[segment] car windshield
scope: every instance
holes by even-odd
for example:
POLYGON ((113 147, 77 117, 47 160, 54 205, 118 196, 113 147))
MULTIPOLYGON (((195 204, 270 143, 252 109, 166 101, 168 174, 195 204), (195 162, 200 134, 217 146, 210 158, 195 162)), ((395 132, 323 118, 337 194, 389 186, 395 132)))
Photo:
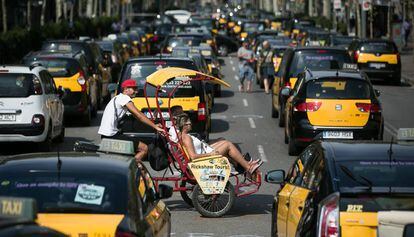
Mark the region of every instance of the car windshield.
POLYGON ((108 41, 99 41, 101 42, 97 42, 97 43, 103 51, 108 51, 112 52, 114 47, 113 48, 113 43, 108 41))
POLYGON ((343 187, 350 188, 363 186, 380 187, 393 187, 410 188, 414 187, 414 161, 410 160, 402 161, 401 160, 395 161, 379 161, 375 159, 370 159, 366 157, 358 161, 344 161, 336 162, 339 181, 338 179, 339 187, 343 187))
POLYGON ((343 63, 351 63, 351 59, 349 55, 344 51, 331 51, 322 49, 313 51, 308 50, 300 51, 296 53, 291 64, 289 72, 290 72, 289 77, 295 77, 305 69, 305 67, 312 70, 321 70, 334 69, 338 69, 342 68, 343 63))
POLYGON ((198 46, 202 43, 202 39, 198 37, 175 37, 168 40, 168 46, 174 47, 179 46, 198 46))
POLYGON ((390 42, 368 42, 370 43, 365 43, 361 46, 360 50, 361 52, 370 53, 394 53, 398 52, 398 51, 394 44, 390 42))
MULTIPOLYGON (((195 66, 186 62, 175 62, 155 61, 157 62, 133 63, 127 65, 126 73, 123 73, 122 78, 120 83, 125 80, 130 78, 137 81, 138 88, 137 97, 144 97, 144 85, 146 81, 146 77, 158 70, 167 67, 178 67, 196 70, 198 69, 195 66)), ((197 91, 199 90, 201 82, 199 81, 193 81, 191 82, 187 82, 180 86, 175 92, 174 97, 193 97, 197 95, 197 91)), ((181 78, 176 78, 165 84, 161 87, 167 92, 165 93, 161 93, 159 97, 168 97, 168 95, 176 86, 180 84, 182 80, 186 80, 188 77, 179 77, 181 78)), ((155 97, 155 88, 151 86, 147 86, 147 96, 151 97, 155 97)))
POLYGON ((35 199, 40 213, 95 213, 122 214, 126 211, 128 202, 127 191, 127 182, 125 176, 105 173, 106 174, 92 173, 54 172, 50 171, 46 172, 39 171, 35 172, 28 170, 27 173, 3 172, 0 176, 0 196, 5 196, 26 197, 35 199))
POLYGON ((35 61, 39 63, 48 70, 53 77, 69 77, 73 76, 80 71, 80 67, 79 62, 78 64, 76 60, 68 59, 46 58, 39 58, 35 61))
POLYGON ((35 83, 40 88, 39 80, 35 79, 33 75, 31 74, 9 73, 5 74, 1 73, 0 76, 0 97, 28 97, 28 96, 41 93, 41 90, 36 92, 35 89, 35 83))
POLYGON ((310 80, 306 85, 306 98, 315 99, 368 99, 371 97, 370 88, 369 84, 363 80, 356 79, 342 78, 324 78, 326 79, 310 80))
POLYGON ((244 31, 247 32, 254 32, 263 31, 265 27, 264 28, 264 24, 260 23, 245 23, 243 27, 244 27, 244 31))

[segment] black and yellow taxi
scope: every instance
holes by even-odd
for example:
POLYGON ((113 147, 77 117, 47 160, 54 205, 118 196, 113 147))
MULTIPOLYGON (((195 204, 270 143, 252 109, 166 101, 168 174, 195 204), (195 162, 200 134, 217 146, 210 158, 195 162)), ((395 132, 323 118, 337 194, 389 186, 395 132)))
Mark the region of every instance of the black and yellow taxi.
POLYGON ((161 199, 171 197, 173 188, 165 185, 155 186, 150 175, 144 165, 135 161, 132 142, 113 140, 103 140, 99 146, 85 143, 78 143, 75 147, 78 152, 45 153, 27 154, 0 159, 0 195, 36 199, 38 210, 36 222, 40 225, 51 228, 70 236, 110 236, 114 237, 127 236, 170 236, 171 222, 169 209, 161 199))
POLYGON ((241 23, 241 31, 239 35, 239 41, 242 42, 250 37, 251 37, 258 32, 264 31, 266 29, 266 25, 264 21, 250 20, 246 20, 241 23))
POLYGON ((35 222, 37 218, 37 208, 36 201, 31 198, 24 198, 14 197, 0 196, 0 236, 5 237, 25 237, 29 236, 36 237, 44 236, 51 237, 66 237, 67 235, 46 227, 42 226, 35 222))
MULTIPOLYGON (((117 93, 121 93, 121 86, 122 82, 128 79, 133 79, 137 81, 138 89, 136 96, 132 99, 136 107, 144 113, 147 117, 151 117, 144 94, 144 86, 146 81, 146 77, 160 69, 170 67, 177 67, 199 71, 199 66, 195 59, 179 57, 164 57, 148 57, 132 58, 125 63, 122 70, 120 79, 116 87, 117 93)), ((182 106, 184 111, 188 113, 193 123, 193 134, 203 139, 208 140, 211 127, 211 108, 211 104, 205 83, 193 80, 178 87, 171 101, 170 107, 177 105, 182 106)), ((162 93, 157 102, 155 99, 155 88, 147 86, 147 97, 149 98, 151 111, 154 111, 158 103, 163 113, 163 118, 169 120, 168 108, 169 94, 178 85, 184 80, 189 79, 186 77, 177 77, 170 82, 165 84, 162 89, 167 93, 162 93)), ((154 137, 153 129, 139 122, 131 115, 127 113, 127 116, 124 116, 124 124, 122 128, 123 132, 129 136, 136 137, 145 142, 151 142, 154 137)), ((167 127, 171 125, 171 121, 167 121, 167 127)))
POLYGON ((214 38, 210 35, 206 34, 194 33, 181 33, 177 34, 171 34, 167 36, 162 44, 161 49, 162 47, 162 52, 167 53, 171 53, 174 47, 181 46, 191 46, 189 47, 199 46, 203 43, 207 43, 215 49, 215 42, 214 38))
POLYGON ((93 111, 97 111, 97 93, 90 93, 93 89, 90 84, 90 76, 85 56, 81 53, 76 54, 39 51, 39 52, 30 53, 24 57, 23 62, 26 65, 30 65, 34 63, 40 64, 49 71, 57 87, 61 87, 66 91, 62 99, 64 106, 64 116, 75 116, 80 117, 82 121, 85 125, 89 125, 93 111))
POLYGON ((285 140, 289 145, 289 154, 294 155, 313 141, 317 139, 327 139, 382 140, 384 121, 382 114, 382 108, 378 97, 380 91, 375 90, 368 79, 364 74, 357 71, 349 70, 336 70, 312 71, 308 69, 299 74, 297 83, 293 89, 286 88, 280 93, 290 96, 286 102, 285 119, 285 140))
POLYGON ((360 70, 365 72, 372 79, 376 78, 380 78, 395 85, 401 85, 401 60, 399 52, 397 47, 393 41, 380 39, 356 39, 349 45, 348 51, 355 63, 357 63, 360 70))
POLYGON ((300 154, 286 174, 284 170, 274 170, 266 173, 266 182, 280 184, 280 188, 275 195, 272 207, 271 237, 285 237, 304 236, 332 237, 337 236, 345 237, 356 236, 403 236, 399 229, 408 223, 412 223, 414 206, 414 175, 412 171, 414 162, 414 145, 370 142, 358 143, 360 142, 317 141, 309 146, 300 154), (384 234, 383 229, 396 229, 398 234, 384 234))
POLYGON ((272 117, 279 118, 278 125, 282 127, 284 124, 284 119, 285 103, 288 97, 280 95, 281 90, 286 87, 293 88, 297 80, 297 76, 306 68, 313 70, 318 70, 341 69, 344 63, 349 63, 353 62, 346 50, 340 48, 322 47, 297 47, 295 48, 287 48, 284 52, 279 68, 275 76, 275 80, 272 87, 272 117))

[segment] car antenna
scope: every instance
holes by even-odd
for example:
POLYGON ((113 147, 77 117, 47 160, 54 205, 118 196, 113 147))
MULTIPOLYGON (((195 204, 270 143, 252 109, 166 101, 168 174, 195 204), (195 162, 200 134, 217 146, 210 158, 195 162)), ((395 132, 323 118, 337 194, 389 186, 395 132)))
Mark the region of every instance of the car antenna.
POLYGON ((392 158, 393 152, 392 147, 393 149, 393 137, 391 137, 391 139, 390 146, 388 151, 389 161, 389 165, 391 168, 391 164, 393 160, 392 158))
POLYGON ((57 164, 58 174, 58 180, 60 183, 60 174, 62 163, 62 162, 60 158, 60 151, 59 147, 60 147, 58 144, 57 149, 57 156, 58 160, 57 164))

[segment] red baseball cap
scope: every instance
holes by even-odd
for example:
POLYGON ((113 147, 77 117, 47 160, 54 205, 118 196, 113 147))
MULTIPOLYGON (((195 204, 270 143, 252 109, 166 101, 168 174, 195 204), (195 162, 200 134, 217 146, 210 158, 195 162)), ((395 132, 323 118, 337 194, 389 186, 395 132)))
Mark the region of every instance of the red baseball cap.
POLYGON ((132 79, 128 79, 124 81, 121 85, 121 87, 122 89, 128 87, 134 87, 136 88, 137 86, 136 81, 132 79))

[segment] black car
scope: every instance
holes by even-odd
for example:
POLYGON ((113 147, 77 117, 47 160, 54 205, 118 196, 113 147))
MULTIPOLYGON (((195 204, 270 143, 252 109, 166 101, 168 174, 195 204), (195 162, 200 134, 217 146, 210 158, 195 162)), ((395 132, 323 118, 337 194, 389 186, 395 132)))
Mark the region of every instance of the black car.
POLYGON ((133 142, 117 141, 113 142, 103 140, 97 152, 87 152, 92 145, 78 144, 74 147, 81 152, 42 153, 21 155, 0 159, 0 195, 32 198, 36 200, 38 209, 37 221, 40 225, 55 229, 71 236, 154 236, 170 236, 171 228, 171 218, 169 210, 161 198, 169 198, 172 194, 172 188, 165 185, 160 185, 156 187, 149 173, 142 163, 137 164, 134 158, 133 149, 133 142))
POLYGON ((211 35, 204 34, 188 33, 181 33, 179 34, 171 34, 167 36, 162 44, 162 52, 167 53, 171 53, 173 48, 177 46, 200 46, 200 44, 204 43, 213 44, 213 39, 211 35))
MULTIPOLYGON (((117 93, 121 93, 121 86, 122 82, 128 79, 133 79, 137 81, 138 89, 136 96, 132 99, 136 107, 144 113, 147 117, 151 117, 144 95, 143 87, 146 81, 146 77, 153 73, 158 69, 169 67, 179 67, 199 71, 199 66, 194 60, 189 58, 167 57, 147 57, 133 58, 127 61, 124 65, 121 72, 121 76, 117 86, 117 93)), ((177 105, 181 105, 186 113, 188 113, 193 123, 193 131, 195 135, 203 139, 208 140, 211 127, 211 119, 209 106, 212 103, 208 94, 205 83, 201 81, 193 81, 178 88, 171 102, 171 106, 177 105)), ((155 135, 152 128, 138 121, 131 115, 123 117, 124 122, 122 129, 123 133, 129 136, 138 138, 147 143, 151 142, 155 135)), ((187 78, 177 78, 163 86, 168 93, 162 93, 158 102, 163 112, 163 117, 168 120, 168 94, 171 90, 175 88, 176 83, 187 78)), ((155 106, 155 87, 147 86, 147 95, 150 101, 151 109, 154 110, 155 106)))

